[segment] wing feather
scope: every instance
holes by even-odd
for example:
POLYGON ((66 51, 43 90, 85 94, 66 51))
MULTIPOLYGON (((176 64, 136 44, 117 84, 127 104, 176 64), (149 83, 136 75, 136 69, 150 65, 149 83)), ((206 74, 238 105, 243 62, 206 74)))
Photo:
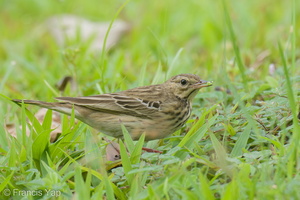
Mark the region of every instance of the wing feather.
POLYGON ((120 93, 115 93, 111 94, 106 94, 93 96, 79 97, 58 97, 55 99, 73 104, 77 106, 84 107, 101 112, 109 113, 117 115, 130 115, 139 117, 144 118, 150 118, 154 117, 153 114, 157 113, 157 110, 159 110, 162 102, 158 101, 154 101, 144 100, 139 98, 131 97, 124 95, 120 93))

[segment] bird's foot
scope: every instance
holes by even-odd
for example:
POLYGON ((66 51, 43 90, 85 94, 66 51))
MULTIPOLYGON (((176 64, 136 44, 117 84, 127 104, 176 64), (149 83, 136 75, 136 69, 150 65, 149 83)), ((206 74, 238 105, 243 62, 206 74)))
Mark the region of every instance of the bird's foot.
POLYGON ((142 150, 143 150, 150 153, 158 153, 162 154, 164 152, 161 151, 149 148, 143 147, 142 150))

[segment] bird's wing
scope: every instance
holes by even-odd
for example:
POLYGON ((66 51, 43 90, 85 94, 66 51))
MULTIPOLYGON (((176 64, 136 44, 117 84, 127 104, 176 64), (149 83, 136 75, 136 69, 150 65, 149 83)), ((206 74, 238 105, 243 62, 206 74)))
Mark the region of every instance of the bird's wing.
POLYGON ((56 99, 76 105, 76 106, 85 107, 96 111, 109 113, 119 115, 123 114, 127 115, 138 116, 144 118, 151 118, 151 115, 159 110, 161 105, 161 101, 151 101, 143 99, 137 97, 133 97, 127 96, 121 93, 113 93, 111 94, 106 94, 93 96, 79 97, 57 97, 56 99))

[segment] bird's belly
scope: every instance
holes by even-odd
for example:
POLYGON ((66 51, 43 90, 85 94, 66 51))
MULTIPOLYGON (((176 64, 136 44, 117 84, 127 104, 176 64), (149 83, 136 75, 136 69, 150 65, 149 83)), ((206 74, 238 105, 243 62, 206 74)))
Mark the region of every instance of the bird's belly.
POLYGON ((145 133, 145 141, 164 138, 165 137, 172 133, 172 131, 169 126, 169 123, 164 123, 163 121, 148 119, 143 119, 132 116, 127 116, 129 115, 124 116, 120 115, 119 116, 107 114, 95 117, 90 117, 83 119, 79 119, 94 128, 107 135, 118 138, 123 137, 123 133, 121 125, 125 126, 131 136, 133 140, 138 140, 143 133, 145 133))

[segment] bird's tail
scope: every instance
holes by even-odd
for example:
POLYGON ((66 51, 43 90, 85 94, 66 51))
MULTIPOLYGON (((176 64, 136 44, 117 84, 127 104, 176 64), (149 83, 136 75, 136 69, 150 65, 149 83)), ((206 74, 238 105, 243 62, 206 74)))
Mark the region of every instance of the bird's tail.
POLYGON ((73 105, 69 103, 65 102, 56 102, 52 103, 50 102, 46 102, 34 100, 27 100, 13 99, 12 101, 19 105, 21 105, 23 101, 25 105, 26 104, 29 104, 34 105, 45 108, 53 110, 59 112, 69 115, 71 115, 72 111, 72 109, 73 105))

